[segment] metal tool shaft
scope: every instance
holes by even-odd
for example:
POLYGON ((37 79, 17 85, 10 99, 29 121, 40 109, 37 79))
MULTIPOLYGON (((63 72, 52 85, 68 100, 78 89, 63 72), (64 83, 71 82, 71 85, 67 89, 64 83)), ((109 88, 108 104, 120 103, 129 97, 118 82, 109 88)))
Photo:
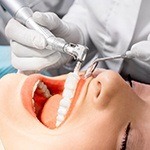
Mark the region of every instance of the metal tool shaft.
POLYGON ((94 64, 101 61, 105 61, 109 60, 122 58, 126 58, 126 57, 125 53, 124 55, 119 55, 107 57, 102 58, 98 58, 92 63, 94 64))
POLYGON ((79 61, 78 61, 74 69, 74 72, 79 73, 79 72, 81 68, 82 63, 79 61))
POLYGON ((100 61, 105 61, 109 60, 122 58, 126 58, 128 56, 125 54, 121 55, 119 55, 107 57, 101 58, 97 58, 87 70, 84 77, 86 78, 90 77, 93 72, 96 68, 97 66, 100 61))

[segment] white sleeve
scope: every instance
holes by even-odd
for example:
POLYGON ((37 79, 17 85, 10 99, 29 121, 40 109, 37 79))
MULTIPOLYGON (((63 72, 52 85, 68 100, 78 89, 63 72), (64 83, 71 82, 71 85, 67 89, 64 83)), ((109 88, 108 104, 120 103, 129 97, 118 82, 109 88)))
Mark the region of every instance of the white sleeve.
POLYGON ((87 23, 86 20, 88 17, 88 10, 86 6, 82 0, 75 0, 73 4, 66 15, 63 18, 64 21, 77 25, 79 28, 83 37, 82 36, 83 40, 83 43, 80 44, 84 44, 88 43, 89 39, 89 37, 86 24, 87 23))
MULTIPOLYGON (((132 0, 109 0, 109 2, 106 7, 103 3, 105 9, 100 13, 103 14, 105 10, 105 16, 104 16, 102 21, 100 20, 101 25, 102 23, 102 28, 100 33, 98 33, 101 40, 100 44, 96 44, 98 43, 97 39, 94 39, 95 43, 101 52, 102 57, 117 55, 125 53, 129 48, 130 44, 135 33, 135 30, 137 26, 137 23, 140 11, 141 3, 142 0, 130 1, 132 0), (110 9, 106 9, 107 6, 110 9)), ((110 61, 106 61, 108 68, 112 69, 118 72, 121 69, 123 61, 122 59, 118 59, 110 61)))

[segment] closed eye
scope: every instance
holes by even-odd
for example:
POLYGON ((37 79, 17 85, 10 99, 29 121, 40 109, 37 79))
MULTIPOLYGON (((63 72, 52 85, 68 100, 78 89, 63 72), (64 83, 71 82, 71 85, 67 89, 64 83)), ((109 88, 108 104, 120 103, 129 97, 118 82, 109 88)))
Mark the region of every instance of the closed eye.
POLYGON ((125 132, 124 136, 122 140, 121 149, 119 150, 126 150, 127 145, 128 137, 131 127, 130 128, 131 124, 132 123, 129 123, 126 128, 125 131, 125 132))

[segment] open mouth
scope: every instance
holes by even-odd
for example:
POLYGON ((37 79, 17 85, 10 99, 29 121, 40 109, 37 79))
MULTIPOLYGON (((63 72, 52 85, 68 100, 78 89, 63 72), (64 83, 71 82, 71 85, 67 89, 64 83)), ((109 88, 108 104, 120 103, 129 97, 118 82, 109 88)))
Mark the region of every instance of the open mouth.
MULTIPOLYGON (((77 88, 73 96, 70 100, 70 104, 66 99, 66 98, 67 97, 63 98, 63 93, 65 85, 65 82, 66 78, 50 78, 40 75, 30 75, 26 80, 22 88, 21 93, 24 106, 30 113, 33 116, 39 119, 40 122, 46 126, 51 129, 55 129, 57 126, 57 119, 62 120, 61 124, 66 121, 66 120, 69 116, 72 110, 75 106, 75 104, 80 94, 81 89, 85 81, 81 78, 78 83, 77 88), (64 114, 58 116, 58 111, 59 113, 60 114, 64 114)), ((66 94, 67 94, 69 98, 69 94, 68 91, 66 94)))

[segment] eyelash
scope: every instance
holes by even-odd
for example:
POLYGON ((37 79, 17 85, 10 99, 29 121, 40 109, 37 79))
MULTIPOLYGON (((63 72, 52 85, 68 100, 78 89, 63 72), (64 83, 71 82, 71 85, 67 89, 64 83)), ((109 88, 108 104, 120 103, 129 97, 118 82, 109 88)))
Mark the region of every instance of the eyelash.
POLYGON ((126 150, 127 143, 128 137, 131 127, 130 128, 131 124, 132 123, 129 123, 126 128, 125 130, 125 134, 123 140, 122 139, 121 149, 119 150, 126 150))

